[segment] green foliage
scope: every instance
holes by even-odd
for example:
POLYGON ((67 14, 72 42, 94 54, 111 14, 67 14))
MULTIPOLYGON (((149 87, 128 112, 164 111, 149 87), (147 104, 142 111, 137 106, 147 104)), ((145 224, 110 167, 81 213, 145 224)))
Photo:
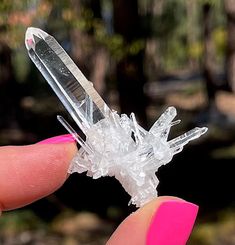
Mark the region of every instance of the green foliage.
POLYGON ((25 211, 6 212, 2 218, 1 216, 0 225, 0 234, 3 235, 11 235, 19 233, 27 230, 31 230, 35 229, 44 228, 45 224, 31 211, 27 210, 25 211))
POLYGON ((227 41, 227 33, 225 29, 220 27, 216 29, 215 29, 213 33, 213 39, 215 44, 216 52, 219 57, 224 57, 225 51, 226 51, 227 41))
POLYGON ((186 14, 185 3, 182 1, 171 0, 169 1, 165 1, 163 7, 162 13, 160 15, 153 18, 153 26, 154 24, 153 32, 156 38, 160 43, 160 55, 162 58, 162 62, 166 70, 170 70, 172 69, 179 68, 186 64, 187 60, 187 45, 186 40, 187 34, 186 23, 185 18, 186 20, 186 14))
POLYGON ((187 243, 190 245, 199 245, 197 244, 204 245, 225 244, 234 244, 235 232, 235 221, 234 208, 231 208, 218 213, 212 215, 217 219, 212 221, 208 220, 207 222, 200 222, 200 224, 196 226, 189 242, 187 243))
POLYGON ((223 4, 223 1, 219 0, 199 0, 199 2, 198 0, 199 4, 210 4, 212 6, 219 8, 221 8, 223 4))
MULTIPOLYGON (((201 16, 203 4, 210 4, 213 9, 213 38, 218 58, 216 62, 222 62, 225 53, 226 45, 225 17, 223 11, 222 1, 218 0, 205 0, 195 1, 196 5, 196 16, 194 17, 196 21, 192 27, 196 40, 192 43, 187 42, 188 30, 188 24, 186 7, 186 0, 168 0, 163 2, 161 11, 151 17, 148 11, 142 19, 142 32, 144 36, 134 40, 130 43, 126 42, 123 37, 115 33, 111 34, 107 32, 106 26, 102 19, 97 18, 88 4, 81 4, 79 11, 72 5, 72 1, 57 1, 53 0, 31 1, 26 0, 24 1, 2 0, 0 7, 0 25, 4 25, 7 29, 2 38, 7 40, 11 47, 16 48, 23 45, 24 32, 27 26, 43 22, 46 23, 48 18, 50 18, 50 22, 46 24, 53 30, 59 33, 63 37, 68 36, 68 31, 72 29, 77 29, 92 36, 97 44, 102 45, 107 49, 114 60, 118 60, 128 54, 134 55, 144 50, 146 41, 150 35, 159 42, 160 48, 157 55, 163 65, 165 70, 178 69, 187 66, 189 59, 200 61, 203 55, 202 30, 201 16)), ((105 0, 101 1, 102 9, 106 11, 112 11, 113 6, 110 1, 105 0)), ((145 0, 138 4, 142 9, 152 4, 156 0, 145 0)), ((24 77, 24 75, 19 76, 24 77)))
POLYGON ((203 54, 203 43, 199 41, 197 42, 195 42, 188 45, 188 49, 187 52, 189 56, 190 57, 194 59, 198 59, 198 60, 202 58, 203 54))
POLYGON ((227 40, 225 27, 226 23, 222 5, 222 1, 212 0, 207 0, 195 1, 196 11, 194 18, 193 26, 188 26, 188 14, 186 10, 186 0, 177 1, 175 0, 169 0, 164 2, 162 13, 159 15, 153 17, 153 33, 160 44, 160 56, 165 70, 180 69, 183 67, 187 66, 189 60, 191 59, 195 60, 200 64, 204 54, 204 44, 202 39, 203 33, 202 10, 203 4, 211 4, 212 8, 212 25, 213 33, 212 37, 214 44, 217 57, 215 62, 223 63, 224 59, 226 47, 226 40, 227 40), (192 31, 195 39, 193 42, 189 42, 188 37, 192 31))
POLYGON ((159 15, 154 16, 152 22, 152 27, 153 35, 154 35, 158 38, 160 38, 164 39, 168 37, 168 38, 176 33, 177 33, 177 29, 181 29, 182 21, 182 17, 185 16, 185 9, 184 4, 183 4, 179 1, 175 0, 171 0, 169 1, 165 1, 163 10, 161 14, 159 15))

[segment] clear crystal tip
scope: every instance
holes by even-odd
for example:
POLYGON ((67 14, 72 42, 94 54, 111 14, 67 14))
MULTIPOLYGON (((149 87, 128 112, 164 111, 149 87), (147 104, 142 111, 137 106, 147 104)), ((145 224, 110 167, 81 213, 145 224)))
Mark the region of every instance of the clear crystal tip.
POLYGON ((30 50, 32 48, 34 49, 35 48, 35 44, 37 41, 37 39, 45 39, 48 35, 47 33, 42 30, 38 28, 32 27, 28 27, 25 36, 25 44, 27 49, 30 50))

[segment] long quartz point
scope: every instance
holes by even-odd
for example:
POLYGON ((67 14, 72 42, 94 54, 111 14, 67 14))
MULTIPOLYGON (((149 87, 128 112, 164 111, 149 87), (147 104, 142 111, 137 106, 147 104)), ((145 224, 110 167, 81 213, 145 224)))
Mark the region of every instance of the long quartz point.
POLYGON ((109 109, 92 85, 86 78, 68 55, 65 51, 52 36, 37 28, 31 27, 27 29, 26 34, 25 43, 28 50, 28 53, 31 59, 40 71, 64 105, 75 121, 84 132, 84 127, 89 127, 98 121, 104 118, 109 109))
POLYGON ((125 114, 119 115, 117 112, 110 110, 93 86, 86 78, 64 50, 52 36, 37 28, 29 27, 26 32, 25 43, 30 57, 62 102, 74 120, 87 137, 85 142, 68 123, 59 115, 58 119, 61 123, 73 136, 81 146, 81 147, 71 164, 68 172, 72 173, 76 172, 80 173, 87 172, 87 175, 96 178, 104 176, 113 176, 117 178, 131 197, 130 203, 140 207, 157 196, 157 186, 159 182, 155 174, 159 167, 170 162, 173 156, 182 150, 184 146, 190 141, 199 137, 207 131, 207 128, 195 128, 167 142, 168 135, 171 127, 179 123, 180 120, 173 121, 177 114, 176 110, 173 106, 168 108, 153 125, 149 131, 146 130, 139 125, 133 112, 130 117, 125 114))

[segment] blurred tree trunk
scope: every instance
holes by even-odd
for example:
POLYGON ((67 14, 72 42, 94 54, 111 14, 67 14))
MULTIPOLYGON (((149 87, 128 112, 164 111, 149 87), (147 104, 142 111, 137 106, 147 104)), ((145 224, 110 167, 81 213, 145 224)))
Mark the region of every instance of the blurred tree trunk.
POLYGON ((17 121, 19 115, 21 115, 20 112, 19 102, 20 98, 20 91, 18 87, 18 85, 15 78, 12 63, 12 52, 10 48, 5 42, 1 41, 0 42, 0 112, 1 116, 0 123, 0 127, 10 128, 14 128, 18 127, 18 123, 17 121))
MULTIPOLYGON (((145 82, 145 78, 143 68, 143 63, 144 53, 145 52, 141 51, 136 54, 125 54, 123 58, 119 61, 116 68, 120 102, 121 113, 122 112, 129 114, 132 112, 136 113, 139 122, 143 125, 147 125, 146 110, 146 98, 144 94, 143 87, 145 82)), ((127 45, 131 43, 136 39, 140 38, 140 20, 138 12, 138 0, 131 0, 127 1, 123 0, 113 0, 114 28, 115 32, 121 35, 124 41, 127 45)))
MULTIPOLYGON (((71 40, 72 44, 72 56, 74 60, 78 65, 82 72, 86 75, 89 80, 93 82, 94 86, 99 93, 103 95, 106 89, 105 78, 107 69, 108 59, 108 55, 106 49, 100 45, 98 45, 95 39, 93 34, 93 30, 82 30, 77 27, 71 30, 70 35, 71 40)), ((83 16, 81 11, 85 8, 91 10, 95 19, 101 19, 101 11, 100 0, 81 1, 83 0, 71 0, 71 4, 75 10, 78 19, 82 20, 83 16)))
POLYGON ((207 94, 208 96, 209 106, 214 105, 215 99, 215 95, 217 90, 215 74, 215 65, 214 63, 215 59, 214 50, 214 46, 212 38, 212 25, 211 21, 212 11, 211 4, 207 3, 203 4, 203 19, 204 47, 204 59, 203 68, 206 85, 207 94))
MULTIPOLYGON (((160 43, 158 39, 158 37, 151 35, 153 34, 149 32, 150 36, 146 41, 146 55, 145 59, 146 64, 146 68, 148 75, 149 79, 156 81, 159 76, 160 72, 161 74, 162 64, 160 52, 160 43)), ((151 18, 151 27, 155 24, 154 21, 154 17, 156 16, 160 16, 162 13, 164 2, 164 0, 152 0, 146 3, 147 4, 148 4, 145 15, 151 18)))
MULTIPOLYGON (((187 39, 188 47, 190 47, 197 42, 197 25, 196 21, 197 21, 196 15, 197 9, 197 0, 190 0, 186 1, 186 8, 187 20, 186 18, 187 24, 187 39)), ((198 68, 198 62, 195 58, 191 57, 189 59, 189 67, 191 70, 195 70, 195 68, 198 68)))
POLYGON ((235 1, 233 0, 224 0, 225 10, 227 18, 227 23, 228 43, 227 50, 226 73, 228 82, 233 92, 235 92, 235 1))

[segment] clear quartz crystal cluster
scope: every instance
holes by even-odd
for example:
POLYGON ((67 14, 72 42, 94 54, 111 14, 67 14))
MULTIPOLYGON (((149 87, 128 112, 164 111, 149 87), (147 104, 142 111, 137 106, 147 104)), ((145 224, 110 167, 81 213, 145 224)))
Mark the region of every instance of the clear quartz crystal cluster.
POLYGON ((130 203, 139 207, 146 203, 158 195, 156 189, 159 182, 155 174, 159 167, 166 164, 171 161, 173 155, 181 151, 188 142, 199 137, 207 131, 207 128, 195 128, 188 132, 174 139, 168 141, 168 135, 171 127, 181 121, 173 121, 176 115, 176 110, 173 106, 168 108, 153 125, 148 132, 138 124, 133 113, 129 116, 110 110, 100 96, 67 54, 53 37, 39 29, 31 27, 27 29, 25 42, 30 57, 62 102, 74 120, 86 136, 85 142, 68 123, 59 115, 58 119, 62 124, 74 137, 81 146, 81 147, 71 164, 69 171, 71 173, 76 172, 80 173, 85 172, 95 179, 104 176, 113 176, 120 181, 120 182, 131 197, 130 203))
POLYGON ((156 197, 157 193, 156 189, 158 185, 159 181, 155 173, 159 167, 166 164, 171 161, 173 155, 181 151, 188 142, 199 137, 207 131, 207 128, 196 128, 174 139, 167 141, 168 135, 171 127, 180 121, 172 122, 176 115, 176 109, 173 107, 169 107, 154 124, 148 132, 137 123, 134 113, 129 117, 125 114, 119 115, 115 112, 112 112, 103 119, 85 131, 86 137, 86 142, 80 143, 82 147, 74 159, 70 168, 70 173, 76 172, 81 173, 87 171, 87 175, 96 179, 105 176, 114 176, 120 182, 131 197, 130 203, 134 204, 139 207, 156 197))

